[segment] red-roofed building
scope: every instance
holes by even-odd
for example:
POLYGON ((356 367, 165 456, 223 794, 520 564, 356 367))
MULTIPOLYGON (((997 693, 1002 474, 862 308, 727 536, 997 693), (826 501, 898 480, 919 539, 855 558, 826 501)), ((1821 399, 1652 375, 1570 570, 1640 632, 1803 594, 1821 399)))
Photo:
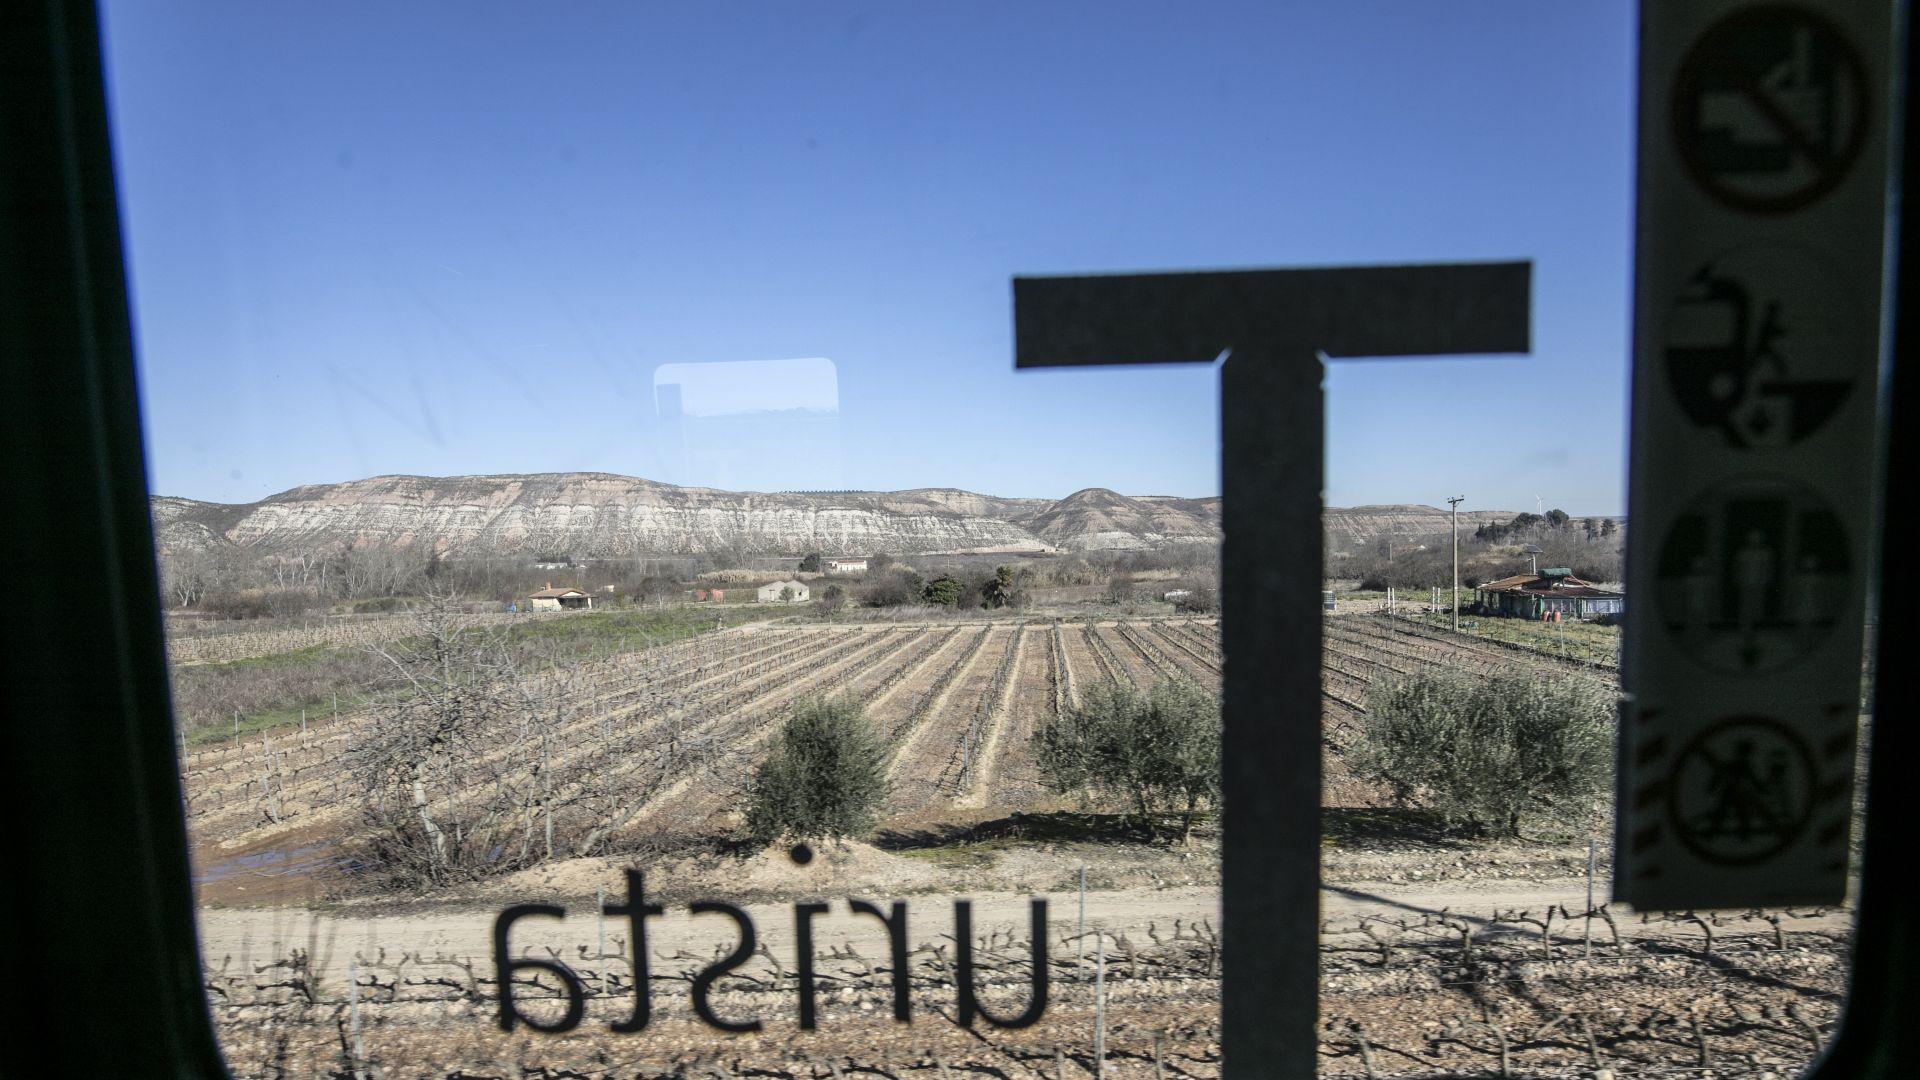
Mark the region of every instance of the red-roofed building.
POLYGON ((1535 619, 1550 617, 1581 619, 1618 615, 1624 612, 1624 596, 1575 577, 1568 568, 1549 568, 1538 574, 1523 574, 1484 583, 1475 588, 1476 610, 1486 614, 1535 619))

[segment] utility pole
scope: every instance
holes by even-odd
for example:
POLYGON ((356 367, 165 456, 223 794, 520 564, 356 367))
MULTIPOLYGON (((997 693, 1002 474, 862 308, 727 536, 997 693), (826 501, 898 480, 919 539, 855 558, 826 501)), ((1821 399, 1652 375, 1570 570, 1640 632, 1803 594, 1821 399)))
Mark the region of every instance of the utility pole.
POLYGON ((1452 578, 1451 629, 1457 632, 1459 628, 1459 581, 1458 504, 1464 500, 1464 496, 1449 498, 1452 535, 1452 578))

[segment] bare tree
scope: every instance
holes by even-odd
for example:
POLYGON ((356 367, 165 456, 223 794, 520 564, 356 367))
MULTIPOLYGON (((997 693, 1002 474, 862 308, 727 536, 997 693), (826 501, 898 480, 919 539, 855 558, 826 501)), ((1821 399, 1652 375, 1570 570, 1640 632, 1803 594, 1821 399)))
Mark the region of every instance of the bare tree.
POLYGON ((569 702, 556 676, 538 680, 527 677, 502 633, 472 628, 456 616, 447 597, 435 596, 416 611, 417 633, 401 642, 368 646, 387 666, 386 692, 378 694, 352 750, 352 772, 361 791, 373 862, 400 875, 440 883, 526 863, 548 853, 539 840, 551 834, 554 730, 566 722, 569 702))
MULTIPOLYGON (((437 884, 486 876, 605 846, 609 834, 629 824, 688 761, 685 747, 674 745, 675 724, 644 727, 625 719, 619 733, 591 713, 597 681, 584 665, 540 654, 499 627, 477 627, 459 615, 448 594, 432 594, 413 613, 415 633, 399 642, 369 646, 388 674, 367 710, 369 721, 356 732, 350 763, 361 804, 364 844, 360 859, 373 871, 410 882, 437 884)), ((628 688, 639 713, 656 704, 644 684, 628 688)))

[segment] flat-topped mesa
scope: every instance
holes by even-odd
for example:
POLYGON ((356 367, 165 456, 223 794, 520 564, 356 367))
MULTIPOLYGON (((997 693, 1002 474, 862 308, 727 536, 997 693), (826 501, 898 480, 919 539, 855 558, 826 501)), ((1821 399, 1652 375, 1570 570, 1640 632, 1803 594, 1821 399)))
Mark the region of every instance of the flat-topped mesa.
POLYGON ((833 553, 986 551, 1008 553, 1153 547, 1172 542, 1212 542, 1218 540, 1218 499, 1129 498, 1104 491, 1096 512, 1082 515, 1083 492, 1062 500, 998 498, 944 487, 892 492, 730 492, 601 473, 559 473, 447 477, 381 476, 338 484, 306 485, 249 504, 225 505, 162 496, 152 501, 161 546, 169 551, 232 546, 263 554, 384 545, 422 546, 465 557, 565 555, 575 559, 728 552, 833 553))
MULTIPOLYGON (((390 545, 418 546, 467 557, 565 555, 574 559, 737 552, 802 554, 815 551, 840 554, 961 552, 1022 553, 1144 550, 1220 540, 1221 499, 1125 494, 1093 486, 1059 499, 1009 498, 939 487, 892 491, 737 492, 669 484, 609 473, 574 472, 434 477, 391 475, 335 484, 303 485, 249 504, 221 504, 164 496, 151 500, 160 546, 170 552, 235 547, 262 554, 390 545)), ((1447 528, 1446 511, 1412 503, 1324 509, 1329 550, 1347 550, 1385 536, 1413 537, 1437 534, 1447 528)), ((1512 511, 1462 511, 1462 529, 1511 520, 1512 511)))

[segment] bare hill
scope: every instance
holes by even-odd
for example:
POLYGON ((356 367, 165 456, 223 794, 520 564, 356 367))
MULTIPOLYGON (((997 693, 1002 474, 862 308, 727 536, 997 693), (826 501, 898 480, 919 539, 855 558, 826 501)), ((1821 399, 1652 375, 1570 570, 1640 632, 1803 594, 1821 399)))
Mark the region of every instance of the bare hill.
POLYGON ((1056 547, 1149 547, 1173 533, 1195 539, 1217 537, 1217 511, 1183 522, 1177 510, 1120 515, 1146 532, 1102 521, 1097 539, 1082 538, 1068 526, 1039 531, 1030 524, 1061 504, 1042 499, 1003 499, 952 489, 922 489, 895 492, 759 493, 683 487, 601 472, 449 477, 381 476, 347 483, 298 487, 250 504, 228 505, 162 496, 152 502, 161 545, 171 550, 231 545, 260 553, 371 545, 425 546, 457 555, 513 555, 612 558, 636 555, 744 552, 911 553, 984 550, 1045 552, 1056 547))
MULTIPOLYGON (((1348 508, 1327 508, 1323 516, 1328 550, 1336 552, 1363 546, 1383 537, 1425 538, 1447 532, 1450 528, 1449 513, 1446 509, 1416 504, 1375 504, 1348 508)), ((1516 511, 1462 510, 1458 516, 1463 537, 1484 524, 1508 522, 1516 516, 1516 511)))
MULTIPOLYGON (((601 472, 446 477, 382 476, 344 483, 301 486, 249 504, 221 504, 161 496, 151 501, 160 544, 169 551, 232 546, 263 554, 368 545, 427 546, 450 554, 592 558, 725 552, 862 554, 883 550, 897 553, 1139 550, 1175 544, 1218 542, 1222 505, 1219 497, 1127 496, 1102 487, 1085 489, 1058 500, 995 497, 946 487, 889 492, 736 492, 673 485, 601 472)), ((1348 550, 1382 536, 1424 537, 1446 529, 1446 511, 1421 505, 1377 505, 1324 511, 1329 550, 1348 550)), ((1462 530, 1514 516, 1511 512, 1462 512, 1462 530)))

